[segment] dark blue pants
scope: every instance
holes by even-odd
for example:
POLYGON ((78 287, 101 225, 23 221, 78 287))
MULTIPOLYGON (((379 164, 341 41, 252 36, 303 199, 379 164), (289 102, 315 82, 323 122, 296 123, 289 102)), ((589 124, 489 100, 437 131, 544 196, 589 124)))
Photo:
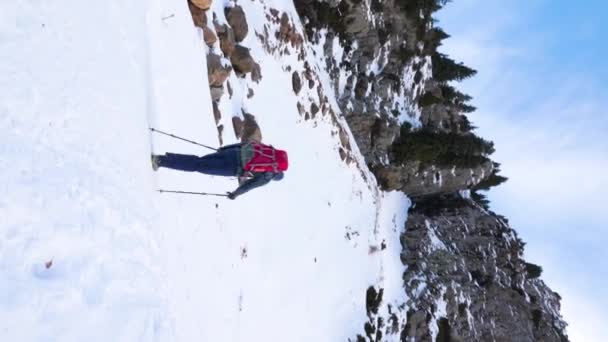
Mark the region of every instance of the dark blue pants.
POLYGON ((209 154, 201 157, 192 155, 169 153, 159 156, 159 166, 182 171, 194 172, 198 172, 211 175, 226 176, 236 176, 240 167, 239 162, 240 149, 228 149, 209 154))

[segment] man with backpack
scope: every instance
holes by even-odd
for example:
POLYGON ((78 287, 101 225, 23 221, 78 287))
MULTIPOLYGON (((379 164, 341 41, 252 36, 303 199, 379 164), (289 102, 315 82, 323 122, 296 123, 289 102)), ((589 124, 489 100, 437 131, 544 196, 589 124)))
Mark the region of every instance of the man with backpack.
POLYGON ((288 167, 288 157, 286 152, 267 145, 255 142, 245 142, 221 147, 214 153, 199 157, 199 156, 170 153, 163 155, 152 155, 152 166, 155 171, 160 167, 168 168, 182 171, 195 172, 219 176, 233 176, 249 178, 235 190, 227 193, 227 197, 232 200, 250 190, 267 184, 272 180, 280 181, 288 167))

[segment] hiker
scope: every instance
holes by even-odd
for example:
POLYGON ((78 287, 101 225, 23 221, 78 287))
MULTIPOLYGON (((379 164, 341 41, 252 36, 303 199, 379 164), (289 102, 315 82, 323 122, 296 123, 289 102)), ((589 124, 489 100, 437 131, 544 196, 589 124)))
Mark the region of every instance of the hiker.
POLYGON ((284 176, 284 172, 288 167, 288 157, 286 152, 264 144, 253 142, 246 142, 229 145, 219 148, 216 152, 201 157, 193 155, 170 153, 163 155, 151 155, 152 166, 155 171, 160 167, 168 168, 182 171, 195 172, 219 176, 233 176, 249 178, 235 190, 227 193, 227 197, 232 200, 250 190, 264 185, 273 180, 280 181, 284 176))

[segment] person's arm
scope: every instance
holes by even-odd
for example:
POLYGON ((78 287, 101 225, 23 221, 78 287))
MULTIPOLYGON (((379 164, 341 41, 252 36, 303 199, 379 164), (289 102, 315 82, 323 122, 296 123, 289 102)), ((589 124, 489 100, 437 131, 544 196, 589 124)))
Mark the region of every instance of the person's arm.
POLYGON ((240 143, 234 143, 236 144, 232 144, 221 147, 217 149, 218 152, 221 151, 233 148, 241 147, 242 144, 240 143))
POLYGON ((229 198, 233 199, 255 188, 265 185, 273 179, 276 173, 270 172, 263 172, 265 173, 260 173, 254 176, 253 178, 249 179, 243 183, 234 191, 229 194, 229 198))

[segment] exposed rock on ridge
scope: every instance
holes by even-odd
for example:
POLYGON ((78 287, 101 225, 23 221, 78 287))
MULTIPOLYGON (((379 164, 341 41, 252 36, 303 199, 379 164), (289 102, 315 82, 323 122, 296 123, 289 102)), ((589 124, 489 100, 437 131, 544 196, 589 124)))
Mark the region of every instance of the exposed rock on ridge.
POLYGON ((471 200, 453 197, 421 201, 410 211, 405 230, 400 239, 403 249, 401 260, 407 268, 403 276, 404 287, 408 300, 402 307, 382 302, 382 289, 370 288, 366 294, 369 320, 357 338, 357 342, 392 340, 426 342, 444 341, 463 342, 473 341, 564 342, 568 341, 565 331, 566 324, 560 314, 560 296, 549 289, 537 274, 531 274, 527 269, 528 264, 522 259, 524 244, 503 217, 485 210, 471 200))
POLYGON ((413 161, 398 166, 392 165, 381 165, 375 168, 374 172, 377 176, 383 188, 391 190, 400 190, 414 198, 434 195, 438 193, 455 193, 463 189, 463 185, 466 188, 476 185, 494 170, 494 164, 490 161, 485 162, 477 166, 468 168, 454 166, 452 169, 442 168, 433 166, 421 168, 419 162, 413 161))
POLYGON ((457 170, 458 176, 452 176, 452 166, 441 167, 417 164, 417 169, 411 163, 404 165, 395 163, 391 155, 393 143, 400 138, 400 122, 420 120, 424 129, 441 132, 467 133, 468 121, 452 106, 443 100, 440 84, 432 79, 431 55, 435 53, 439 38, 445 38, 432 29, 430 13, 415 15, 399 1, 372 1, 368 8, 366 2, 353 0, 331 1, 297 0, 296 6, 305 24, 310 41, 321 43, 320 28, 329 30, 323 46, 330 75, 344 116, 366 161, 373 169, 380 183, 387 185, 386 190, 400 190, 410 195, 424 195, 447 194, 470 188, 491 174, 490 163, 479 165, 472 171, 465 169, 457 170), (435 95, 433 103, 420 106, 419 99, 426 93, 435 95), (446 183, 431 182, 427 176, 439 172, 446 183), (335 50, 334 39, 338 39, 345 46, 343 54, 335 50))
MULTIPOLYGON (((326 64, 341 111, 367 163, 384 189, 403 191, 415 201, 402 236, 402 262, 407 267, 403 276, 407 302, 402 304, 382 302, 383 288, 371 287, 366 294, 368 321, 353 342, 395 340, 410 341, 568 341, 565 331, 566 324, 560 314, 560 297, 529 271, 523 258, 523 243, 502 217, 486 210, 474 200, 461 198, 456 194, 467 189, 478 189, 497 180, 498 165, 487 157, 494 151, 491 143, 475 139, 474 128, 465 115, 475 109, 467 103, 471 97, 459 92, 447 83, 446 78, 435 77, 434 64, 440 72, 450 61, 437 54, 437 48, 447 36, 441 29, 433 27, 432 13, 446 1, 417 1, 295 0, 296 7, 305 27, 310 42, 322 45, 326 64), (464 141, 461 149, 437 147, 437 141, 464 141), (398 156, 400 143, 404 151, 420 146, 418 155, 398 156), (411 137, 416 131, 427 134, 416 141, 411 137), (414 123, 416 127, 404 129, 403 121, 414 123), (438 162, 429 163, 434 156, 438 162), (433 137, 438 140, 427 144, 433 137), (422 9, 411 8, 420 5, 422 9)), ((459 80, 476 73, 455 62, 457 75, 447 76, 459 80)), ((306 86, 306 78, 292 77, 295 92, 306 86)))
POLYGON ((484 209, 469 200, 452 198, 419 202, 408 216, 406 232, 401 237, 403 249, 402 260, 407 267, 404 277, 405 289, 411 302, 409 315, 407 336, 417 337, 421 341, 425 341, 431 328, 426 318, 429 313, 438 323, 442 319, 449 340, 456 341, 567 341, 564 331, 566 325, 559 314, 561 298, 547 287, 544 282, 527 274, 525 262, 522 258, 524 244, 517 236, 516 232, 508 226, 506 219, 484 209), (440 308, 437 303, 445 303, 445 308, 440 308), (421 321, 414 317, 425 317, 421 321))

